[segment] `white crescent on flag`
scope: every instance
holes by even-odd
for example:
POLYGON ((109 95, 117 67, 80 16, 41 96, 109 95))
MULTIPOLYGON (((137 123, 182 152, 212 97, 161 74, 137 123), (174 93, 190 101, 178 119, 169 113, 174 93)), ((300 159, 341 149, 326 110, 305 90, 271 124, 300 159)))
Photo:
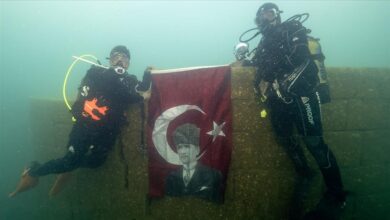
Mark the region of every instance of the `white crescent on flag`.
POLYGON ((159 153, 168 163, 176 165, 181 165, 181 162, 177 153, 173 151, 167 140, 167 130, 170 122, 179 116, 187 111, 192 110, 196 110, 200 112, 205 115, 206 114, 202 109, 195 105, 180 105, 168 109, 163 112, 156 120, 154 126, 152 134, 152 138, 154 145, 159 153))

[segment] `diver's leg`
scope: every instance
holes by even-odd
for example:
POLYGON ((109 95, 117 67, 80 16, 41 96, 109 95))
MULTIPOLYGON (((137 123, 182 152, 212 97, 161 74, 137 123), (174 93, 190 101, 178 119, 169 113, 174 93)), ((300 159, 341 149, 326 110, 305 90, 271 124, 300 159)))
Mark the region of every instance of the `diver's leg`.
POLYGON ((308 165, 306 157, 304 155, 302 148, 298 143, 295 137, 289 137, 278 141, 280 145, 282 145, 292 161, 296 171, 298 175, 295 180, 293 193, 289 213, 289 219, 291 220, 300 219, 303 214, 303 203, 306 197, 313 179, 314 175, 313 171, 311 169, 308 165))
POLYGON ((272 124, 274 132, 276 136, 276 140, 279 145, 283 147, 288 156, 291 160, 298 175, 298 176, 295 180, 294 189, 289 212, 289 219, 298 219, 302 216, 303 210, 303 201, 306 196, 309 185, 313 176, 312 171, 308 165, 307 160, 299 143, 296 136, 293 135, 294 126, 295 122, 295 108, 296 103, 286 104, 279 101, 269 102, 268 106, 270 109, 271 124, 272 124))
POLYGON ((63 189, 70 180, 72 176, 71 171, 82 166, 88 152, 88 146, 90 146, 91 140, 94 136, 95 133, 91 131, 82 125, 77 125, 79 126, 74 126, 70 135, 68 152, 64 158, 59 159, 51 161, 47 165, 46 167, 42 167, 36 172, 41 172, 58 173, 56 179, 49 192, 49 196, 52 197, 56 195, 63 190, 63 189))
POLYGON ((72 145, 68 147, 68 151, 64 157, 58 159, 54 159, 47 162, 41 165, 33 167, 30 169, 29 174, 32 176, 44 176, 50 174, 55 174, 69 172, 79 167, 83 159, 86 150, 78 148, 72 145))
POLYGON ((81 166, 84 167, 88 168, 92 168, 92 169, 100 167, 102 165, 103 165, 107 158, 109 150, 109 148, 98 146, 91 145, 90 153, 88 153, 86 157, 81 166))
POLYGON ((79 167, 84 157, 88 150, 88 148, 90 141, 90 137, 94 134, 83 124, 76 122, 72 128, 71 132, 70 132, 67 146, 67 151, 64 157, 57 159, 51 160, 39 166, 35 166, 34 168, 30 169, 30 175, 35 176, 42 176, 55 173, 55 174, 68 172, 73 170, 79 167))
POLYGON ((45 175, 50 173, 54 173, 58 174, 54 183, 49 192, 49 196, 54 196, 58 194, 64 187, 70 179, 72 175, 71 176, 71 171, 77 168, 82 167, 83 161, 87 158, 87 154, 88 148, 84 145, 81 147, 75 148, 72 146, 70 146, 67 154, 62 158, 50 161, 46 163, 37 169, 32 171, 37 175, 45 175))
POLYGON ((90 146, 92 146, 91 142, 97 133, 90 131, 81 125, 76 128, 75 132, 71 132, 69 144, 73 144, 80 147, 72 149, 74 148, 69 147, 69 151, 67 155, 62 162, 57 160, 57 165, 52 165, 52 167, 56 167, 56 172, 54 173, 59 173, 56 178, 56 179, 49 192, 49 196, 52 197, 60 193, 70 180, 72 176, 71 171, 79 167, 82 167, 84 162, 88 156, 90 146))
POLYGON ((86 156, 81 165, 83 167, 92 168, 96 168, 102 165, 106 161, 108 154, 112 148, 115 144, 116 139, 120 131, 121 130, 117 129, 113 131, 112 130, 105 132, 95 138, 92 145, 90 145, 89 150, 86 156))
POLYGON ((312 172, 308 164, 302 148, 299 144, 297 139, 295 136, 291 136, 285 137, 278 136, 277 139, 278 144, 283 147, 285 151, 293 163, 295 169, 297 173, 300 177, 304 177, 311 176, 312 172))
POLYGON ((310 215, 316 215, 325 217, 329 219, 337 219, 340 215, 343 209, 346 204, 346 192, 344 191, 341 177, 339 168, 335 157, 332 152, 329 148, 324 142, 322 137, 314 136, 306 136, 304 140, 309 150, 315 159, 321 171, 327 190, 322 198, 317 205, 315 210, 307 214, 310 215))
MULTIPOLYGON (((345 204, 345 194, 338 165, 335 157, 332 152, 323 140, 323 135, 320 104, 318 95, 314 93, 306 97, 301 97, 297 101, 299 114, 298 115, 297 126, 309 151, 312 155, 317 163, 323 176, 327 191, 322 201, 330 196, 333 200, 334 204, 341 207, 345 204)), ((333 210, 328 209, 328 212, 333 210)))
POLYGON ((304 176, 310 172, 310 168, 308 166, 306 158, 300 145, 297 139, 293 134, 295 119, 295 103, 287 104, 284 103, 279 100, 269 100, 268 105, 270 109, 270 114, 271 122, 276 138, 277 143, 282 146, 285 151, 293 163, 295 169, 299 175, 304 176))
POLYGON ((310 152, 315 159, 323 175, 325 184, 327 188, 327 193, 332 195, 340 201, 345 201, 345 194, 343 190, 343 186, 339 169, 335 156, 329 148, 324 142, 322 137, 314 136, 308 136, 303 138, 310 152))
POLYGON ((34 187, 38 184, 39 177, 42 176, 53 173, 63 173, 71 171, 80 166, 82 156, 80 153, 68 152, 63 158, 52 160, 42 165, 35 162, 27 168, 24 171, 21 177, 21 179, 15 191, 8 195, 12 197, 21 192, 26 191, 34 187))
POLYGON ((76 123, 73 127, 69 137, 68 147, 68 151, 64 157, 59 159, 52 160, 42 165, 34 161, 30 166, 26 168, 22 174, 21 179, 15 191, 9 194, 10 197, 12 197, 19 193, 30 189, 34 187, 38 184, 39 177, 52 173, 61 173, 71 171, 79 166, 83 156, 85 149, 84 145, 87 139, 85 134, 85 127, 81 126, 76 123))
MULTIPOLYGON (((115 142, 116 133, 112 132, 105 132, 101 134, 96 134, 90 135, 88 140, 84 145, 82 156, 77 163, 77 167, 96 168, 100 166, 106 161, 108 153, 112 146, 115 142)), ((61 192, 71 177, 71 172, 65 172, 57 176, 56 180, 51 189, 49 193, 50 196, 54 196, 61 192)))

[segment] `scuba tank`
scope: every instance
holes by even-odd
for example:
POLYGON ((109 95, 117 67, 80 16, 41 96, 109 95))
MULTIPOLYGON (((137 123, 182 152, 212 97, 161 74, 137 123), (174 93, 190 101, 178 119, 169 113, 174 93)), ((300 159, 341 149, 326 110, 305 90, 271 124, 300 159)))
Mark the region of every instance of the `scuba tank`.
POLYGON ((317 91, 319 94, 319 96, 321 104, 329 103, 331 100, 330 96, 330 92, 328 80, 327 73, 324 62, 325 58, 324 54, 322 52, 321 46, 318 38, 315 38, 311 36, 308 36, 308 47, 312 58, 318 69, 318 73, 317 73, 319 80, 319 84, 317 87, 317 91))

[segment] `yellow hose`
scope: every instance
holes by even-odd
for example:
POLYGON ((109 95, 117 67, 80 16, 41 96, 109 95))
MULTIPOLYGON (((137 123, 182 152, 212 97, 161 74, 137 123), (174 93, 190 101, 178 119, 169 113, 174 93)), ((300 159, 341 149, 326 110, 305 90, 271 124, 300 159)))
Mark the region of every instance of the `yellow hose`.
MULTIPOLYGON (((73 68, 78 61, 80 61, 80 59, 75 59, 69 67, 66 73, 63 85, 63 95, 64 101, 68 109, 71 110, 71 107, 68 101, 66 93, 66 88, 68 79, 73 68)), ((83 55, 78 57, 82 58, 86 58, 87 57, 95 59, 97 62, 97 58, 95 56, 87 54, 83 55)), ((74 122, 77 120, 73 117, 72 116, 72 121, 74 122)))
MULTIPOLYGON (((80 61, 80 59, 75 59, 69 67, 66 73, 63 85, 63 95, 64 101, 68 109, 71 110, 71 107, 68 101, 66 93, 66 88, 68 79, 73 68, 78 61, 80 61)), ((97 58, 95 56, 87 54, 79 56, 81 58, 86 58, 86 57, 95 59, 97 62, 97 58)))

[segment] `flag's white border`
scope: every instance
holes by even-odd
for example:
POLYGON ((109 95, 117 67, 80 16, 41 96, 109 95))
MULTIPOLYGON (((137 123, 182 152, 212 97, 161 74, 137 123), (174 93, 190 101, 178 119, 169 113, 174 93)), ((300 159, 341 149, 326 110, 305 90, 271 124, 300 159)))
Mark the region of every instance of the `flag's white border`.
POLYGON ((198 69, 202 69, 213 68, 218 67, 229 66, 229 64, 226 64, 224 65, 206 66, 187 67, 183 68, 172 69, 160 70, 151 70, 151 74, 159 74, 174 73, 186 71, 198 69))

